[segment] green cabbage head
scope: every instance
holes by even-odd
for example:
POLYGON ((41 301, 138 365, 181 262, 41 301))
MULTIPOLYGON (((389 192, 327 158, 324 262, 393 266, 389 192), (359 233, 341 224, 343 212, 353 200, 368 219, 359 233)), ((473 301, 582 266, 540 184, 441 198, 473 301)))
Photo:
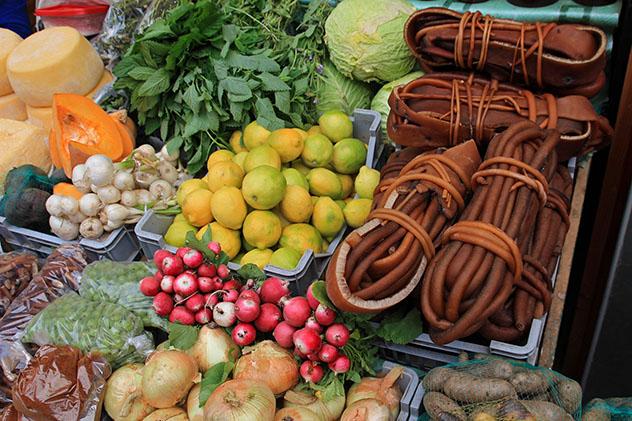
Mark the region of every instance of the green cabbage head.
POLYGON ((414 59, 404 40, 403 33, 405 21, 415 9, 407 0, 343 0, 333 10, 325 22, 325 38, 332 62, 343 75, 364 81, 391 81, 399 78, 410 72, 414 64, 414 59))
POLYGON ((331 62, 326 61, 321 70, 317 88, 317 102, 316 106, 319 113, 324 113, 328 111, 337 110, 343 111, 346 115, 351 115, 356 108, 368 108, 371 101, 372 93, 369 84, 349 78, 341 74, 331 62))
POLYGON ((406 75, 383 86, 372 99, 370 108, 375 111, 379 112, 381 115, 381 124, 382 140, 391 142, 387 135, 387 120, 390 110, 388 102, 389 97, 393 89, 399 85, 403 85, 424 75, 424 71, 415 71, 406 75))

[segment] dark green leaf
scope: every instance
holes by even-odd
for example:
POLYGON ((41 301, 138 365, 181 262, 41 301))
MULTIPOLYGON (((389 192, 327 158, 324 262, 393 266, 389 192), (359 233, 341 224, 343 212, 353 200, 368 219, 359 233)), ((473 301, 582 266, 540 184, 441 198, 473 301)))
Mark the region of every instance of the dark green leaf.
POLYGON ((229 52, 225 60, 226 64, 230 67, 238 68, 246 70, 251 70, 255 71, 276 73, 280 71, 280 67, 276 61, 262 54, 246 56, 235 52, 229 52))
POLYGON ((174 35, 174 34, 168 24, 164 21, 158 20, 147 29, 143 34, 141 38, 141 41, 149 40, 161 37, 170 36, 174 35))
POLYGON ((199 407, 203 407, 214 390, 227 380, 234 367, 234 363, 229 361, 230 362, 221 362, 214 365, 206 371, 202 379, 200 386, 199 403, 199 407))
POLYGON ((335 306, 331 302, 326 292, 326 285, 324 281, 319 280, 312 283, 312 293, 316 299, 318 301, 324 306, 335 310, 335 306))
POLYGON ((169 88, 170 82, 169 75, 165 69, 159 69, 152 74, 139 88, 138 92, 139 96, 155 96, 165 91, 169 88))
POLYGON ((417 308, 413 308, 405 314, 404 310, 399 310, 390 314, 382 320, 379 327, 376 332, 378 336, 387 341, 402 345, 407 344, 423 333, 422 319, 421 314, 417 308))
POLYGON ((148 67, 137 67, 128 72, 128 76, 136 80, 145 81, 151 77, 156 71, 155 69, 148 67))
POLYGON ((197 340, 198 336, 198 329, 193 326, 184 325, 176 323, 169 324, 169 341, 170 345, 178 349, 182 350, 186 350, 190 348, 194 345, 197 340))
POLYGON ((184 140, 182 137, 178 136, 169 140, 166 145, 167 146, 167 150, 169 154, 173 154, 174 153, 180 149, 184 140))
POLYGON ((286 114, 290 113, 291 106, 290 99, 290 93, 287 91, 280 91, 275 93, 275 107, 281 112, 286 114))
POLYGON ((234 77, 228 77, 220 82, 220 83, 225 91, 238 95, 248 95, 252 96, 252 92, 250 88, 246 82, 242 79, 234 77))
POLYGON ((263 89, 267 91, 289 91, 290 87, 278 77, 271 74, 267 72, 264 72, 257 76, 259 77, 263 84, 263 89))
POLYGON ((251 263, 247 263, 249 264, 242 265, 238 271, 237 269, 237 273, 242 280, 246 280, 251 279, 257 282, 264 280, 266 277, 265 273, 255 265, 251 263))
POLYGON ((183 100, 188 107, 192 110, 195 115, 199 112, 201 101, 196 88, 195 85, 191 84, 184 92, 182 96, 183 100))
POLYGON ((239 34, 239 28, 235 25, 230 24, 228 25, 224 25, 222 29, 222 35, 224 40, 228 43, 232 43, 236 39, 238 34, 239 34))

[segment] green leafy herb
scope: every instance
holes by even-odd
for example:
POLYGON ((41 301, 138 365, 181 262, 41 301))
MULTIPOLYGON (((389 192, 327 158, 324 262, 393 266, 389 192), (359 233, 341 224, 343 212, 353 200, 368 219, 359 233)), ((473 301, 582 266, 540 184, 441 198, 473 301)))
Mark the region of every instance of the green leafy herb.
POLYGON ((422 318, 418 308, 413 308, 406 313, 405 309, 395 311, 384 318, 376 332, 378 336, 387 341, 403 345, 410 342, 420 335, 423 331, 422 318))
POLYGON ((238 276, 242 281, 246 281, 250 279, 254 281, 258 284, 264 281, 266 277, 265 273, 255 265, 251 263, 247 263, 249 264, 242 265, 236 272, 238 276))
POLYGON ((312 293, 316 299, 324 306, 330 308, 335 308, 328 296, 326 290, 326 285, 324 281, 319 280, 312 283, 312 293))
POLYGON ((210 225, 209 225, 201 239, 198 239, 193 231, 187 232, 185 239, 185 245, 201 252, 207 260, 216 265, 228 263, 229 259, 228 255, 222 250, 218 256, 208 248, 208 244, 212 241, 212 235, 210 225))
POLYGON ((199 407, 203 407, 208 399, 215 389, 227 380, 235 365, 231 360, 227 362, 221 362, 214 365, 206 371, 202 379, 200 386, 199 403, 199 407))
POLYGON ((197 328, 193 326, 184 325, 175 323, 169 325, 169 345, 181 350, 185 350, 190 349, 194 345, 198 338, 199 333, 197 328))

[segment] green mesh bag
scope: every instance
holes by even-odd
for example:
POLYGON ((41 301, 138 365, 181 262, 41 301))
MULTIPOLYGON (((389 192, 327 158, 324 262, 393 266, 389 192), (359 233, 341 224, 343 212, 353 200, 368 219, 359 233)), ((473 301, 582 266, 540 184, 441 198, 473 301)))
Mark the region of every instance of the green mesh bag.
POLYGON ((537 367, 524 363, 500 358, 488 357, 488 358, 455 363, 433 369, 424 378, 422 382, 425 391, 423 403, 429 420, 454 421, 544 421, 581 420, 581 386, 573 380, 546 368, 537 367))
POLYGON ((582 416, 582 421, 627 421, 632 420, 632 398, 615 398, 601 399, 597 398, 590 401, 584 408, 582 416))
POLYGON ((29 228, 47 233, 49 216, 44 204, 52 192, 54 185, 45 173, 40 169, 32 165, 23 165, 9 171, 0 188, 0 195, 4 195, 0 199, 0 216, 6 217, 8 223, 15 226, 29 228))
POLYGON ((157 315, 152 307, 153 299, 142 294, 139 289, 139 282, 143 277, 152 276, 155 272, 155 266, 150 263, 140 262, 124 263, 107 260, 102 260, 90 264, 83 271, 79 293, 83 297, 96 302, 108 302, 120 305, 140 317, 146 327, 154 327, 167 330, 167 320, 157 315))

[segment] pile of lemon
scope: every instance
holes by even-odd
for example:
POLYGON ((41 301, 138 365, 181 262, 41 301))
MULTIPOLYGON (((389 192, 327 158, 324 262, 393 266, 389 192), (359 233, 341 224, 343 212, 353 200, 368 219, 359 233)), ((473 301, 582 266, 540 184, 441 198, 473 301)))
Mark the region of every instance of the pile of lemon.
POLYGON ((237 130, 229 140, 233 151, 219 149, 210 156, 207 163, 208 173, 204 178, 187 180, 178 188, 177 199, 183 213, 177 216, 165 235, 166 242, 177 247, 183 246, 187 231, 196 230, 199 238, 210 228, 213 240, 219 242, 232 261, 242 264, 253 263, 262 268, 268 264, 287 269, 294 269, 305 250, 310 249, 317 253, 325 252, 330 242, 344 226, 358 227, 364 223, 372 206, 373 191, 379 182, 379 172, 365 166, 367 147, 361 140, 353 138, 353 125, 348 116, 341 112, 328 112, 321 116, 317 124, 306 131, 295 128, 284 128, 271 132, 254 122, 245 127, 243 134, 237 130))

